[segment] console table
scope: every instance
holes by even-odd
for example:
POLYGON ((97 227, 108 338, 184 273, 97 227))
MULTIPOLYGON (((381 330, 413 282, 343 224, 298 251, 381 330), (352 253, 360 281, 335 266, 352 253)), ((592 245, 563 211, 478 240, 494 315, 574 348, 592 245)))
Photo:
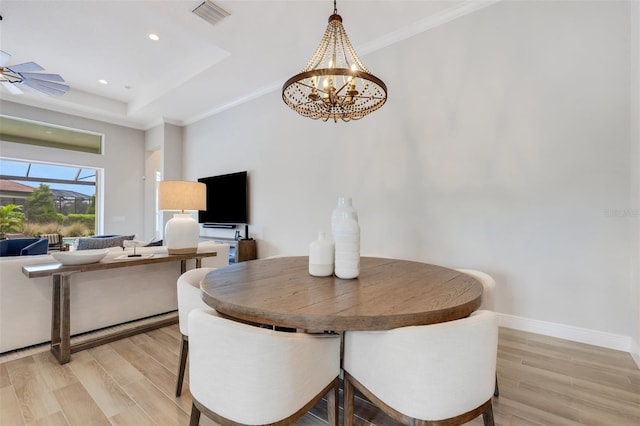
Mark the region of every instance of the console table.
POLYGON ((203 258, 217 256, 217 252, 203 252, 199 253, 171 255, 165 254, 155 254, 151 257, 122 259, 111 258, 95 263, 79 265, 63 265, 58 263, 24 266, 21 271, 29 278, 52 276, 53 291, 52 298, 51 351, 60 364, 69 363, 72 353, 76 352, 157 328, 172 324, 177 322, 177 317, 166 319, 120 331, 72 345, 70 338, 70 308, 71 304, 70 283, 70 276, 77 273, 150 264, 170 262, 180 262, 181 273, 186 272, 186 260, 196 259, 196 268, 200 268, 203 258))

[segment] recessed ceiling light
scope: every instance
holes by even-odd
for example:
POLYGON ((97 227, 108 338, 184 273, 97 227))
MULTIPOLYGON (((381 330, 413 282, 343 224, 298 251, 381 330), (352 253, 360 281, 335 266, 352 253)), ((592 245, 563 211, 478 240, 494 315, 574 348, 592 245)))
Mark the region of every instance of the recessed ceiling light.
POLYGON ((104 80, 105 79, 102 79, 98 80, 99 83, 107 85, 105 84, 108 84, 108 81, 104 80))
POLYGON ((154 41, 158 41, 159 40, 159 36, 155 34, 152 33, 148 35, 149 38, 154 41))

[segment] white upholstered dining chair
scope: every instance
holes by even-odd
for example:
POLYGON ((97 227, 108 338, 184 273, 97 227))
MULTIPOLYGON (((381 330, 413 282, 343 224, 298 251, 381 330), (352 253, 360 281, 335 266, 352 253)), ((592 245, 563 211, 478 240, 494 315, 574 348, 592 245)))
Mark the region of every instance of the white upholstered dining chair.
POLYGON ((176 388, 176 396, 181 396, 184 377, 189 347, 188 313, 192 310, 198 308, 209 308, 209 306, 202 301, 201 296, 200 283, 206 274, 217 268, 195 268, 184 273, 177 279, 177 292, 178 306, 179 326, 182 337, 181 342, 180 358, 178 372, 176 388))
POLYGON ((344 354, 344 403, 345 425, 353 426, 354 404, 354 388, 391 417, 404 424, 437 424, 460 425, 482 414, 485 425, 493 425, 492 397, 496 367, 498 328, 495 312, 480 310, 463 319, 429 325, 404 327, 386 331, 345 331, 344 354))
POLYGON ((494 278, 490 275, 484 272, 478 270, 468 269, 461 269, 457 269, 457 271, 464 273, 471 276, 480 281, 483 287, 483 293, 481 307, 480 305, 479 310, 489 310, 494 311, 494 293, 496 285, 494 278))
POLYGON ((190 426, 198 425, 201 412, 221 425, 235 425, 239 424, 262 425, 269 424, 286 425, 291 424, 327 395, 329 425, 336 425, 338 420, 338 392, 340 365, 340 337, 336 335, 314 335, 277 331, 254 326, 224 318, 213 309, 204 310, 196 309, 189 314, 190 348, 190 388, 193 399, 190 426))
MULTIPOLYGON (((482 302, 478 310, 487 310, 494 311, 494 295, 496 283, 492 276, 482 271, 470 269, 457 269, 458 271, 471 276, 480 281, 483 287, 482 302)), ((496 374, 494 396, 499 396, 499 388, 496 374)))

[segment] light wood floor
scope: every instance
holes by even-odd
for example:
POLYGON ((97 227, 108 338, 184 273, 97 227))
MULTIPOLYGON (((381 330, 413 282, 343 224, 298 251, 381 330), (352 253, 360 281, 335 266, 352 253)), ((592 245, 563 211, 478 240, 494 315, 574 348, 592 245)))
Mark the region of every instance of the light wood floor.
MULTIPOLYGON (((25 425, 188 425, 191 399, 187 380, 181 399, 174 396, 180 336, 178 326, 174 325, 74 354, 69 364, 60 367, 47 350, 3 362, 0 366, 0 424, 4 426, 25 425)), ((508 329, 500 329, 498 372, 501 395, 494 399, 494 412, 497 425, 605 425, 609 426, 640 425, 640 372, 629 354, 508 329)), ((358 425, 392 426, 396 424, 363 399, 357 401, 358 425)), ((295 425, 323 425, 327 406, 321 402, 299 421, 295 425)), ((203 416, 200 425, 216 425, 203 416)), ((469 424, 483 424, 480 417, 469 424)))

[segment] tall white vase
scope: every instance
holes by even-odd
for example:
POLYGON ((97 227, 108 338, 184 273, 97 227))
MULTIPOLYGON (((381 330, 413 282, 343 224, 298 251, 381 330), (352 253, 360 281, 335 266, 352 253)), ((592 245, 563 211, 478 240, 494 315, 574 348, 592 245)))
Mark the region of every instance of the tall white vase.
POLYGON ((332 214, 332 231, 335 247, 335 266, 334 271, 336 276, 343 279, 351 279, 359 277, 360 251, 360 230, 356 210, 352 207, 350 198, 338 198, 338 205, 334 210, 332 214))
POLYGON ((338 200, 337 205, 332 212, 331 225, 331 232, 333 237, 335 231, 335 227, 338 220, 346 215, 358 221, 357 211, 355 209, 352 205, 352 199, 348 197, 339 197, 338 200))

